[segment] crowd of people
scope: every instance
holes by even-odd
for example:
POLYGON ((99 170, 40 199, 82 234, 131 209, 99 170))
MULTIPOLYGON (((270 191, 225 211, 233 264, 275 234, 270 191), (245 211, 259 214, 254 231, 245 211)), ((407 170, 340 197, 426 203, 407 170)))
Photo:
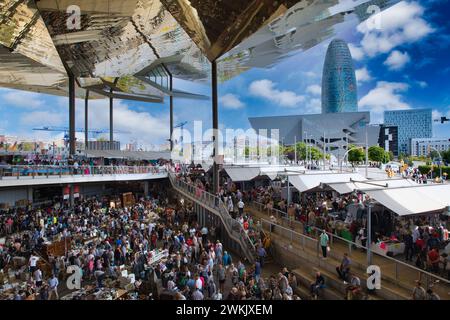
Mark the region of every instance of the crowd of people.
MULTIPOLYGON (((219 300, 272 299, 294 300, 299 298, 294 292, 297 285, 295 275, 285 269, 280 273, 265 279, 262 275, 266 253, 263 245, 257 248, 258 259, 252 265, 235 257, 223 247, 213 227, 200 226, 197 222, 195 213, 189 204, 170 206, 168 199, 161 195, 146 200, 141 199, 130 207, 111 207, 109 201, 93 198, 77 202, 74 207, 56 205, 44 208, 16 208, 1 212, 2 235, 7 239, 0 247, 0 268, 6 275, 10 269, 17 273, 20 269, 25 275, 23 281, 26 286, 17 286, 12 298, 18 300, 33 296, 37 299, 59 299, 66 290, 65 284, 69 268, 76 266, 82 270, 82 288, 92 284, 99 291, 112 281, 119 279, 124 268, 135 276, 133 291, 140 293, 140 289, 154 274, 161 282, 164 290, 159 297, 168 295, 177 300, 194 300, 215 299, 219 300), (68 240, 71 244, 64 254, 43 257, 42 250, 46 243, 68 240), (167 257, 155 262, 155 252, 164 252, 167 251, 167 257), (19 268, 15 263, 19 260, 27 262, 19 268)), ((160 298, 151 293, 141 298, 152 299, 160 298)))

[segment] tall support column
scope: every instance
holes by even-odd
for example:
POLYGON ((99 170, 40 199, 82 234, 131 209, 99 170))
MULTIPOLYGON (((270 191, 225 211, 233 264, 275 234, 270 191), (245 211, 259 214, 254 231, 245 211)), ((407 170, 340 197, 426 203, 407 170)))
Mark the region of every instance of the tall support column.
MULTIPOLYGON (((173 131, 173 96, 171 93, 170 98, 170 149, 172 152, 173 148, 173 143, 172 139, 173 131)), ((173 79, 172 74, 169 74, 170 82, 169 81, 170 91, 173 92, 173 79)))
POLYGON ((85 103, 85 150, 89 149, 88 148, 88 138, 89 140, 88 133, 88 117, 89 109, 88 111, 89 94, 89 90, 86 90, 85 103))
POLYGON ((73 207, 74 205, 74 188, 73 184, 70 184, 69 189, 70 187, 69 201, 70 207, 73 207))
POLYGON ((110 128, 110 149, 114 148, 113 147, 113 143, 114 139, 113 132, 114 128, 113 127, 113 98, 112 96, 113 90, 111 87, 110 91, 111 95, 109 99, 109 104, 110 128))
POLYGON ((27 189, 27 199, 29 204, 32 204, 33 202, 33 188, 32 186, 28 186, 27 189))
POLYGON ((217 158, 219 150, 218 131, 218 94, 217 71, 217 62, 214 60, 212 63, 212 116, 213 120, 212 127, 214 133, 213 140, 214 138, 213 165, 213 192, 216 193, 219 191, 219 167, 217 163, 217 158))
POLYGON ((372 263, 372 254, 371 250, 372 236, 372 204, 369 203, 368 206, 367 225, 367 266, 370 266, 372 263))
POLYGON ((150 196, 149 195, 149 183, 150 182, 146 181, 144 183, 144 197, 150 196))
POLYGON ((76 148, 75 131, 75 78, 69 71, 68 75, 69 79, 69 154, 74 156, 76 148))

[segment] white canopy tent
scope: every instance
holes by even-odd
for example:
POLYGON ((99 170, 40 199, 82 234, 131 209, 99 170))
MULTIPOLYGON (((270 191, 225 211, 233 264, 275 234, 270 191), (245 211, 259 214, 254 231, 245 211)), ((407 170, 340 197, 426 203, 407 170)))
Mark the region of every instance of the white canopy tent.
POLYGON ((226 172, 230 176, 231 180, 235 182, 240 181, 249 181, 253 179, 259 175, 260 173, 260 168, 250 167, 237 167, 235 168, 225 168, 226 172))
POLYGON ((268 176, 272 181, 280 174, 297 174, 301 172, 305 172, 305 167, 301 166, 263 166, 259 167, 253 166, 226 166, 224 168, 227 173, 230 177, 232 181, 238 182, 245 181, 249 181, 259 176, 268 176))
POLYGON ((364 177, 356 173, 335 173, 327 172, 329 173, 311 174, 303 174, 290 176, 289 179, 290 183, 300 192, 304 192, 318 187, 323 183, 325 184, 329 183, 344 182, 358 181, 362 181, 366 180, 364 177))
POLYGON ((425 213, 443 211, 446 207, 450 206, 450 184, 437 184, 435 185, 419 185, 408 187, 393 188, 374 190, 365 190, 364 192, 381 204, 400 216, 413 215, 425 213))
POLYGON ((354 192, 356 190, 362 191, 367 190, 380 189, 395 188, 402 187, 417 186, 418 184, 412 180, 406 179, 386 179, 384 180, 366 180, 361 182, 357 181, 343 182, 331 183, 327 183, 328 186, 340 194, 345 194, 354 192))

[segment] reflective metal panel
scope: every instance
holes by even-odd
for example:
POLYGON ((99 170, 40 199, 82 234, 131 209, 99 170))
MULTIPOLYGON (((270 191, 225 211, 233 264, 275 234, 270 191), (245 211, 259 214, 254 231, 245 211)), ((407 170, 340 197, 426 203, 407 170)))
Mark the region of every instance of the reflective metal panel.
POLYGON ((98 1, 84 0, 40 0, 38 6, 62 59, 77 77, 117 77, 133 75, 148 66, 157 59, 177 55, 181 56, 180 64, 189 64, 190 68, 184 68, 182 72, 178 72, 177 76, 185 80, 207 78, 207 72, 208 66, 200 51, 168 11, 166 11, 159 0, 102 0, 98 1), (69 10, 70 6, 76 6, 80 9, 79 28, 69 28, 73 13, 69 10))
POLYGON ((253 67, 258 67, 262 68, 270 66, 282 59, 292 55, 309 49, 322 42, 335 36, 337 32, 348 26, 353 26, 367 19, 373 10, 368 9, 375 4, 381 11, 395 4, 399 0, 359 0, 355 1, 321 0, 300 1, 275 19, 266 24, 255 33, 224 55, 219 60, 219 72, 221 81, 227 80, 253 67))

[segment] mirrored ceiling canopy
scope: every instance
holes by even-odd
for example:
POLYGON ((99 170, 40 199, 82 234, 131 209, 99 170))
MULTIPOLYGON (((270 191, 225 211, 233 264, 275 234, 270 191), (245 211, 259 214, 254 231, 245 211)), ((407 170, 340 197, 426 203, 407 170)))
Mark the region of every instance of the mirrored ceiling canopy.
POLYGON ((398 0, 256 0, 241 1, 218 0, 0 0, 0 86, 63 95, 67 93, 68 69, 77 79, 77 96, 85 97, 85 89, 91 90, 90 98, 109 96, 111 89, 119 96, 137 98, 143 101, 162 102, 166 95, 203 99, 207 97, 169 88, 167 75, 186 80, 200 82, 208 81, 210 77, 210 61, 218 59, 219 79, 225 81, 253 67, 267 67, 295 53, 304 51, 336 35, 338 28, 347 25, 354 25, 370 17, 369 6, 376 6, 381 11, 395 4, 398 0), (73 6, 79 9, 79 27, 73 28, 74 14, 73 6))

